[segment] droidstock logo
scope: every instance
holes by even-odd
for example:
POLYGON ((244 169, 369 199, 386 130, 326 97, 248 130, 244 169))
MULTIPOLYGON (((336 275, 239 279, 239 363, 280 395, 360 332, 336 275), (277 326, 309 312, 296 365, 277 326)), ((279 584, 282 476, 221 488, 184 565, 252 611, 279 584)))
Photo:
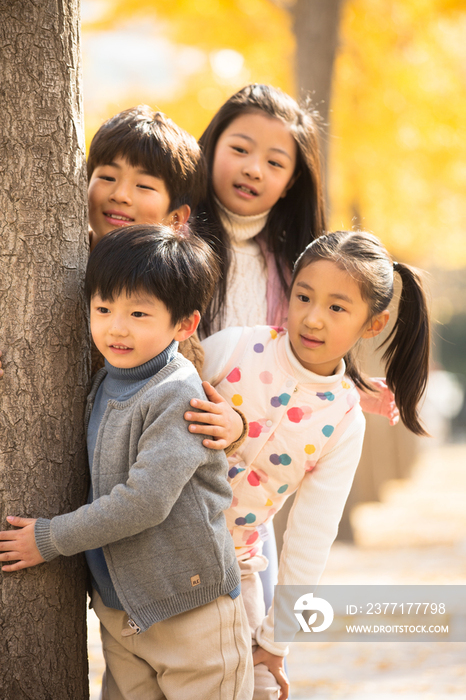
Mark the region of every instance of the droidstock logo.
POLYGON ((317 611, 309 616, 307 624, 301 612, 295 612, 295 616, 304 632, 321 632, 329 628, 334 618, 334 612, 332 606, 325 599, 319 598, 314 598, 313 593, 309 593, 301 596, 296 602, 294 606, 294 610, 318 611, 322 613, 324 618, 322 624, 318 626, 311 626, 317 621, 317 611))

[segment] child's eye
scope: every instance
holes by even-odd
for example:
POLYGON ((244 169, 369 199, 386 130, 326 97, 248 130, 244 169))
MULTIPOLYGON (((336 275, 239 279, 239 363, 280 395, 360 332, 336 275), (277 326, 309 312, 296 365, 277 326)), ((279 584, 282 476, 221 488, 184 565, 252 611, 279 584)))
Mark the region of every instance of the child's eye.
POLYGON ((344 308, 338 305, 331 305, 330 308, 333 311, 340 313, 340 312, 344 312, 345 310, 344 308))
POLYGON ((109 182, 115 182, 115 177, 114 177, 107 175, 102 175, 98 178, 109 182))
POLYGON ((102 314, 106 314, 110 313, 110 310, 106 307, 99 306, 98 308, 97 306, 97 311, 102 314))
POLYGON ((242 154, 246 154, 247 152, 247 150, 239 146, 232 146, 233 150, 237 152, 242 154))
POLYGON ((274 167, 283 168, 284 166, 280 163, 275 161, 269 160, 269 164, 273 166, 274 167))
POLYGON ((305 295, 301 294, 298 294, 298 299, 302 302, 306 303, 309 302, 309 297, 305 295))
POLYGON ((139 184, 138 187, 144 189, 155 191, 155 188, 152 187, 148 185, 143 184, 139 184))
POLYGON ((139 311, 136 311, 132 312, 132 315, 137 318, 141 318, 146 316, 148 315, 143 312, 139 311))

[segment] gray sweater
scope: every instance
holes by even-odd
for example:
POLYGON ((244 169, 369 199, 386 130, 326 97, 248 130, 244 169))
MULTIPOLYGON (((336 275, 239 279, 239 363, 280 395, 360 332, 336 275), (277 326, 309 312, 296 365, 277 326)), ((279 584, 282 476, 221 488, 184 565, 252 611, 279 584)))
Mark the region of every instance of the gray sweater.
MULTIPOLYGON (((118 598, 139 630, 143 631, 156 622, 207 603, 234 590, 240 581, 233 543, 226 527, 223 511, 230 505, 232 496, 226 477, 228 465, 224 453, 204 448, 201 437, 188 432, 183 415, 193 397, 204 398, 201 382, 191 363, 178 355, 144 385, 142 389, 126 401, 109 401, 99 428, 94 455, 92 482, 94 501, 73 512, 50 519, 38 519, 35 530, 37 546, 44 559, 50 560, 60 554, 67 556, 89 549, 103 547, 107 564, 118 598)), ((86 424, 99 386, 107 372, 102 369, 96 376, 88 401, 86 424)))
MULTIPOLYGON (((178 349, 178 344, 175 340, 161 353, 142 365, 131 368, 117 368, 105 360, 105 368, 107 372, 96 393, 92 410, 87 427, 87 441, 89 468, 92 476, 93 459, 96 442, 101 421, 105 413, 109 399, 120 401, 126 401, 136 394, 157 372, 173 360, 178 349)), ((91 575, 92 588, 96 589, 105 605, 118 610, 125 610, 118 598, 106 563, 103 548, 99 548, 85 551, 87 564, 91 575)), ((87 503, 94 501, 91 480, 91 484, 87 503)))

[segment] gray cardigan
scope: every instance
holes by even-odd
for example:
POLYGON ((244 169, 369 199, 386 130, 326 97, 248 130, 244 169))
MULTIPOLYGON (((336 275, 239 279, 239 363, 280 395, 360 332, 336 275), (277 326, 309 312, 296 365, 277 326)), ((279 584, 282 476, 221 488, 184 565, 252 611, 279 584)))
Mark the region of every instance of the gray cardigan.
MULTIPOLYGON (((119 600, 139 631, 143 631, 156 622, 205 604, 234 590, 241 582, 232 539, 227 529, 223 512, 231 503, 232 493, 226 477, 228 465, 224 452, 209 450, 202 445, 202 438, 189 432, 183 415, 193 397, 205 398, 200 379, 191 363, 177 353, 175 358, 146 383, 139 392, 126 401, 109 401, 99 428, 94 456, 92 479, 94 501, 73 512, 51 519, 38 519, 35 528, 36 543, 43 558, 49 560, 61 554, 66 556, 103 546, 106 562, 119 600)), ((98 372, 88 399, 86 427, 97 390, 106 373, 104 368, 98 372)))

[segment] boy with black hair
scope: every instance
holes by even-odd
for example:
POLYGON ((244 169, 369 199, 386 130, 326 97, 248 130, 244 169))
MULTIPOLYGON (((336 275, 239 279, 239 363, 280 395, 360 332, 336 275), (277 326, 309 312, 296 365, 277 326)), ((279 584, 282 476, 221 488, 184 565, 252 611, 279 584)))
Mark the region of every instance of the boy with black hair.
POLYGON ((161 112, 156 112, 146 104, 123 111, 107 120, 98 130, 92 140, 87 161, 90 235, 91 250, 104 235, 118 227, 141 223, 176 225, 187 223, 191 212, 205 195, 207 180, 205 161, 194 137, 178 126, 161 112))
POLYGON ((253 679, 249 629, 240 593, 240 577, 233 544, 222 513, 231 503, 231 491, 226 478, 228 465, 224 453, 204 448, 201 438, 186 431, 183 413, 193 395, 204 400, 200 379, 190 362, 177 353, 177 342, 192 335, 213 291, 218 275, 218 262, 205 241, 166 227, 144 225, 127 227, 104 236, 90 256, 86 276, 86 293, 90 303, 91 332, 98 348, 105 358, 105 367, 95 376, 86 416, 88 450, 92 485, 88 504, 75 511, 49 520, 8 517, 8 522, 19 529, 0 533, 0 561, 17 563, 4 565, 2 571, 14 571, 85 550, 93 581, 93 605, 100 620, 106 667, 102 696, 109 700, 140 700, 148 697, 181 700, 219 698, 245 700, 252 697, 253 679))

